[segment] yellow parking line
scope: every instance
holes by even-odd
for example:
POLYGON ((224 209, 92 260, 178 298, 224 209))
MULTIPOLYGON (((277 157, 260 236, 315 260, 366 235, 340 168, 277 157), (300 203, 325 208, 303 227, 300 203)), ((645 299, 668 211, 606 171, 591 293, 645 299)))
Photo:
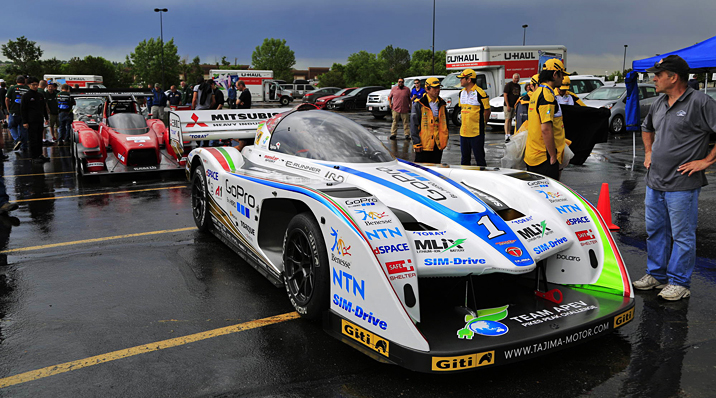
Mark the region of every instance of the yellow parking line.
POLYGON ((299 318, 299 314, 295 312, 283 314, 207 331, 189 335, 151 343, 130 348, 115 351, 87 358, 51 366, 0 379, 0 388, 16 385, 75 370, 133 356, 183 345, 199 341, 230 334, 262 327, 299 318))
POLYGON ((31 176, 46 175, 65 174, 73 174, 76 172, 72 171, 66 171, 62 172, 43 173, 29 174, 9 175, 8 175, 3 176, 6 178, 11 177, 18 177, 31 176))
POLYGON ((40 250, 59 247, 99 242, 136 237, 146 236, 169 233, 180 232, 195 230, 197 227, 185 227, 187 228, 182 228, 167 230, 154 231, 122 235, 98 238, 74 241, 43 245, 11 249, 0 251, 0 254, 28 251, 40 250))
POLYGON ((88 194, 73 195, 50 197, 42 198, 20 199, 9 202, 17 202, 15 203, 24 202, 50 200, 70 198, 91 196, 110 195, 126 193, 142 192, 149 191, 161 190, 176 189, 186 188, 186 185, 182 185, 180 186, 176 186, 155 188, 151 188, 135 190, 118 191, 110 192, 103 192, 88 194))

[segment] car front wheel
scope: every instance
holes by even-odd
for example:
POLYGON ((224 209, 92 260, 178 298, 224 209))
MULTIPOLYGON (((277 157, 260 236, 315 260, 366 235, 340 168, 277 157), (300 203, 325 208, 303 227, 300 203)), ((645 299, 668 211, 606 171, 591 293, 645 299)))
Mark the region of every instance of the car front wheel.
POLYGON ((191 201, 193 217, 196 225, 200 231, 208 231, 211 221, 209 211, 209 193, 207 189, 206 176, 203 165, 198 165, 194 171, 191 184, 192 193, 191 201))
POLYGON ((453 109, 452 117, 452 121, 455 126, 461 126, 461 108, 457 106, 453 109))
POLYGON ((614 134, 619 134, 623 132, 624 130, 624 120, 623 116, 619 115, 615 115, 612 119, 610 123, 610 131, 614 134))
POLYGON ((304 318, 313 319, 319 318, 324 311, 328 309, 329 301, 329 279, 328 260, 325 243, 318 226, 311 213, 302 213, 297 215, 290 221, 283 240, 284 284, 290 301, 297 312, 304 318))
POLYGON ((281 104, 285 106, 289 104, 290 101, 288 97, 282 97, 280 101, 281 104))

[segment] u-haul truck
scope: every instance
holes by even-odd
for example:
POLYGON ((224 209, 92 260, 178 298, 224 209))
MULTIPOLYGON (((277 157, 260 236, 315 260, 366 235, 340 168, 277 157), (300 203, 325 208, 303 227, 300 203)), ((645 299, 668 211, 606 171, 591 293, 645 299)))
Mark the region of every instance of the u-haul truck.
POLYGON ((103 84, 103 77, 98 75, 76 75, 54 74, 47 74, 42 77, 49 83, 53 82, 59 85, 64 84, 69 84, 73 89, 76 84, 81 88, 106 88, 103 84))
POLYGON ((211 69, 210 74, 218 87, 225 92, 224 95, 228 99, 226 92, 230 86, 234 86, 238 80, 243 80, 251 94, 252 102, 279 102, 283 105, 288 105, 293 99, 292 92, 281 87, 281 82, 274 80, 273 70, 227 70, 211 69))
POLYGON ((502 96, 505 83, 512 79, 513 73, 519 73, 522 78, 528 78, 540 72, 542 66, 548 59, 557 58, 566 63, 567 50, 565 46, 559 45, 537 45, 533 46, 487 46, 446 50, 446 69, 454 71, 445 78, 442 83, 441 97, 446 101, 449 115, 454 123, 459 125, 461 121, 459 107, 455 113, 460 88, 460 82, 457 76, 464 69, 473 69, 477 74, 477 83, 491 99, 502 96))

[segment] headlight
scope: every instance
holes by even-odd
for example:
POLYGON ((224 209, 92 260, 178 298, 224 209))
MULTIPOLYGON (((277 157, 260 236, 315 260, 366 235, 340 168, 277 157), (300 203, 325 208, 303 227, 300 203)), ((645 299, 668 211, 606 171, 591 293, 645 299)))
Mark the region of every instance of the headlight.
POLYGON ((610 110, 611 110, 616 103, 610 103, 605 105, 602 107, 610 110))
POLYGON ((448 98, 445 98, 446 104, 448 108, 451 107, 452 100, 449 96, 448 98))
POLYGON ((380 98, 380 102, 384 102, 387 101, 388 97, 387 99, 387 95, 381 95, 380 98))
POLYGON ((337 104, 339 104, 344 102, 344 100, 338 100, 334 102, 337 104))

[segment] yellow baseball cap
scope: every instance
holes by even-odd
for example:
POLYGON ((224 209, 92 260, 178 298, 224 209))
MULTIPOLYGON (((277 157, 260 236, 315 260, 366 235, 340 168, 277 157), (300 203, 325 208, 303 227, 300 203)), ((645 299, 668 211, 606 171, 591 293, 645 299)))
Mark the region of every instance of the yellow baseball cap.
POLYGON ((562 61, 558 59, 554 58, 546 61, 543 67, 543 70, 549 70, 560 71, 565 75, 569 75, 566 70, 562 61))
POLYGON ((532 76, 530 82, 531 84, 536 85, 539 83, 539 74, 536 74, 532 76))
POLYGON ((433 77, 426 79, 425 84, 425 88, 427 88, 440 87, 441 85, 440 79, 433 77))
POLYGON ((569 77, 568 76, 564 76, 562 83, 562 84, 559 88, 559 89, 564 90, 569 90, 571 81, 569 77))
POLYGON ((464 71, 460 73, 457 77, 460 78, 466 77, 471 78, 476 78, 476 73, 474 70, 470 69, 465 69, 464 71))

